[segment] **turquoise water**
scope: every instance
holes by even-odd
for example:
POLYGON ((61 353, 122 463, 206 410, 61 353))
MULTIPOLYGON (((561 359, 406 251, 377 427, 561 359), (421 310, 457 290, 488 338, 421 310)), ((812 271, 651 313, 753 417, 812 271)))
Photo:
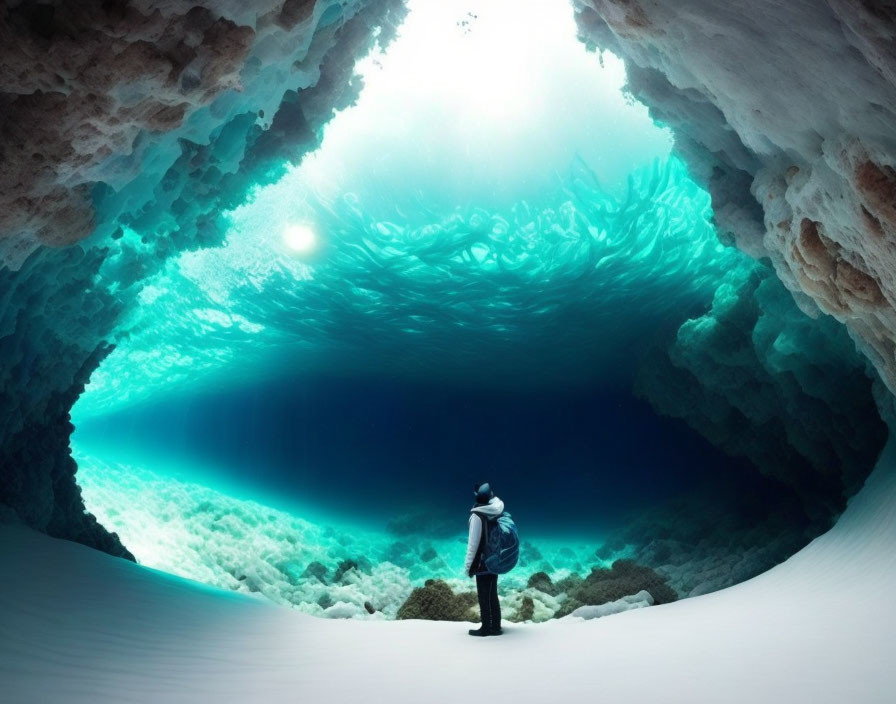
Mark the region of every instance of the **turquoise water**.
MULTIPOLYGON (((284 369, 448 377, 451 373, 519 387, 521 378, 572 385, 611 377, 650 332, 706 303, 719 275, 743 259, 715 241, 708 196, 690 181, 682 164, 670 157, 671 135, 623 92, 624 71, 618 58, 588 52, 576 39, 571 8, 545 0, 527 3, 525 12, 507 2, 415 2, 397 41, 357 67, 366 85, 358 104, 338 114, 326 127, 322 146, 273 186, 257 190, 250 202, 229 214, 230 227, 225 247, 183 254, 146 286, 113 354, 96 374, 75 412, 78 419, 169 393, 252 380, 284 369), (306 252, 294 249, 296 231, 305 239, 306 252), (522 34, 540 37, 535 45, 515 41, 522 34), (538 362, 539 375, 528 374, 530 356, 538 362)), ((142 247, 140 233, 124 230, 122 250, 142 247)))
MULTIPOLYGON (((367 86, 358 102, 331 120, 319 150, 229 214, 225 246, 181 254, 150 281, 74 411, 75 451, 88 507, 146 563, 234 589, 242 552, 261 591, 317 611, 317 595, 282 596, 289 574, 247 555, 259 547, 244 536, 277 532, 275 552, 301 542, 295 561, 366 558, 388 573, 369 587, 380 594, 392 576, 405 592, 414 580, 456 574, 472 481, 491 478, 542 553, 551 570, 587 569, 605 532, 633 513, 740 467, 680 422, 660 418, 631 394, 632 381, 648 350, 669 340, 686 320, 705 313, 723 281, 758 265, 717 240, 709 197, 671 153, 671 135, 623 91, 624 71, 615 56, 590 53, 576 40, 571 8, 553 1, 459 3, 411 2, 411 13, 396 42, 357 67, 367 86), (389 572, 395 525, 411 516, 413 555, 434 546, 441 566, 411 561, 389 572), (337 550, 328 523, 368 536, 352 549, 337 550), (518 43, 519 36, 538 36, 539 42, 518 43)), ((118 245, 125 251, 142 248, 141 233, 126 229, 118 245)), ((113 268, 129 259, 111 256, 104 266, 113 268)))
POLYGON ((265 211, 263 196, 235 214, 227 246, 185 255, 144 289, 131 332, 95 375, 75 414, 83 418, 164 393, 181 393, 186 388, 247 380, 282 370, 452 377, 488 384, 579 384, 611 379, 631 371, 632 349, 653 339, 657 330, 679 323, 709 301, 722 276, 733 267, 754 266, 744 256, 718 243, 713 229, 708 195, 693 183, 679 160, 669 159, 631 173, 627 195, 619 201, 601 189, 584 163, 574 164, 564 185, 540 206, 522 201, 505 213, 470 207, 441 212, 421 200, 413 214, 428 224, 412 227, 396 212, 391 220, 373 219, 355 194, 347 193, 334 203, 308 202, 309 218, 321 240, 312 256, 296 257, 276 241, 281 235, 257 224, 265 211), (535 365, 540 372, 535 377, 524 372, 535 365))

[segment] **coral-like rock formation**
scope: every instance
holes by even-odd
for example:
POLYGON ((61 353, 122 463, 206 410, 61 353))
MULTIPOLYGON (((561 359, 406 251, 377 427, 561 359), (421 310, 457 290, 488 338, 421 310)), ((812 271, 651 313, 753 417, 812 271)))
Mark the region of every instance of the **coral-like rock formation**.
POLYGON ((530 621, 534 618, 535 606, 534 601, 531 596, 525 595, 522 599, 519 607, 510 619, 516 622, 521 622, 530 621))
POLYGON ((471 592, 454 593, 451 588, 445 581, 437 579, 426 580, 424 587, 415 588, 399 609, 397 615, 397 619, 417 619, 459 621, 475 621, 479 618, 474 612, 474 608, 477 604, 477 599, 475 593, 471 592))
POLYGON ((328 571, 327 567, 318 561, 311 561, 301 575, 304 578, 314 578, 323 583, 326 583, 326 576, 328 571))
POLYGON ((360 567, 357 561, 349 559, 350 560, 343 560, 336 568, 332 581, 335 583, 345 581, 346 577, 353 571, 360 571, 360 567))
POLYGON ((0 292, 0 500, 31 527, 121 554, 127 552, 84 511, 68 446, 70 409, 94 368, 110 349, 116 331, 147 278, 177 252, 220 243, 219 213, 244 199, 251 185, 269 182, 318 142, 320 127, 335 109, 353 100, 359 87, 351 78, 355 59, 368 50, 380 27, 379 41, 388 41, 404 9, 398 0, 348 3, 270 0, 248 3, 145 2, 13 3, 0 10, 0 292))
POLYGON ((599 556, 606 559, 616 553, 630 555, 664 575, 681 595, 696 596, 744 581, 780 563, 830 526, 850 495, 859 489, 886 441, 887 428, 878 411, 886 392, 873 386, 846 330, 826 315, 813 320, 799 311, 783 285, 767 270, 760 268, 750 271, 733 271, 717 292, 709 312, 682 325, 668 349, 653 355, 642 368, 636 387, 658 411, 684 420, 710 441, 733 456, 743 458, 769 480, 738 478, 734 467, 727 469, 729 485, 694 493, 636 517, 606 543, 599 556))
POLYGON ((581 606, 598 606, 619 600, 638 593, 643 590, 648 592, 655 604, 669 603, 677 600, 678 596, 673 588, 667 584, 667 579, 650 568, 626 559, 615 560, 610 569, 604 568, 593 568, 590 574, 579 582, 571 585, 568 591, 568 598, 555 616, 561 617, 572 613, 581 606))
POLYGON ((814 314, 820 309, 843 323, 893 392, 896 388, 896 212, 896 51, 896 12, 891 3, 874 0, 836 0, 808 3, 719 3, 708 0, 577 0, 581 38, 625 57, 632 94, 650 106, 654 117, 674 129, 677 151, 687 160, 695 177, 708 187, 721 234, 755 257, 769 257, 778 275, 807 313, 814 314))
POLYGON ((653 355, 641 369, 635 388, 660 412, 683 419, 708 440, 730 454, 748 459, 759 472, 778 478, 802 498, 804 508, 813 518, 825 520, 842 510, 846 497, 858 490, 876 460, 887 437, 887 429, 878 412, 862 359, 855 354, 854 344, 843 329, 825 315, 813 320, 799 311, 780 282, 767 270, 759 268, 748 271, 732 271, 715 296, 709 312, 684 324, 668 349, 653 355))
POLYGON ((255 29, 205 7, 179 1, 161 7, 150 2, 118 3, 23 3, 9 5, 0 24, 0 41, 7 48, 0 56, 0 78, 4 92, 1 129, 3 170, 0 176, 0 230, 3 234, 3 262, 16 269, 39 244, 64 245, 86 238, 94 229, 95 217, 91 195, 92 184, 117 176, 102 168, 111 155, 131 155, 141 134, 166 132, 180 126, 188 114, 226 89, 240 87, 239 73, 255 39, 255 29))
POLYGON ((545 572, 542 571, 533 573, 529 578, 527 584, 527 588, 536 589, 549 595, 556 596, 560 590, 553 583, 549 575, 545 572))

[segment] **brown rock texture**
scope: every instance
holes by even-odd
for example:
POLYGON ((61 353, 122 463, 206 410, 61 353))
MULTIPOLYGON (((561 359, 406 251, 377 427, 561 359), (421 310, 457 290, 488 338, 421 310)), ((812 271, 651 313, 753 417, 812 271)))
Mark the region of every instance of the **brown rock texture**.
POLYGON ((39 245, 64 246, 88 237, 95 225, 89 185, 100 179, 99 166, 112 154, 129 152, 140 132, 163 132, 179 127, 187 113, 229 88, 239 88, 239 72, 255 39, 254 27, 242 26, 206 7, 174 2, 160 9, 151 3, 101 2, 12 4, 0 18, 0 88, 2 103, 0 114, 0 231, 3 265, 18 269, 24 258, 39 245))
POLYGON ((398 610, 396 618, 400 620, 411 619, 421 619, 443 621, 468 621, 473 622, 478 620, 475 610, 477 599, 475 592, 467 592, 455 593, 445 581, 438 579, 428 579, 423 587, 415 588, 398 610))

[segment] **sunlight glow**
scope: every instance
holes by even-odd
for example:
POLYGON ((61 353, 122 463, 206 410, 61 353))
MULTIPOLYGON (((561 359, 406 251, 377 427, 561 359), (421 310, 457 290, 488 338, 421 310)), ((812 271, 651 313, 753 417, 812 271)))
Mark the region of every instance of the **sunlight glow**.
POLYGON ((409 14, 394 42, 356 65, 365 87, 356 104, 336 115, 325 127, 322 148, 305 158, 301 168, 282 182, 285 193, 311 189, 326 199, 349 191, 358 195, 367 209, 390 193, 389 201, 414 210, 417 190, 424 201, 446 210, 465 204, 506 208, 521 199, 536 200, 545 192, 555 190, 572 163, 580 156, 594 169, 603 186, 618 196, 625 192, 628 173, 670 153, 671 135, 655 125, 646 108, 624 96, 625 73, 622 61, 610 53, 592 54, 577 39, 573 8, 560 0, 409 0, 409 14))
POLYGON ((289 249, 295 252, 304 254, 313 251, 317 245, 317 237, 314 231, 310 226, 303 224, 291 224, 286 227, 283 232, 283 241, 289 249))

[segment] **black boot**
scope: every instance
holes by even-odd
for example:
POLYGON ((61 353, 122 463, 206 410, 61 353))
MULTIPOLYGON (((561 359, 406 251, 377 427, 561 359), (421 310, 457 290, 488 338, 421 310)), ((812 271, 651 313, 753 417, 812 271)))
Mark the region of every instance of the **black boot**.
POLYGON ((481 616, 481 627, 477 629, 471 629, 467 632, 472 636, 493 636, 502 635, 500 605, 497 592, 497 574, 481 574, 476 576, 477 590, 481 616))

